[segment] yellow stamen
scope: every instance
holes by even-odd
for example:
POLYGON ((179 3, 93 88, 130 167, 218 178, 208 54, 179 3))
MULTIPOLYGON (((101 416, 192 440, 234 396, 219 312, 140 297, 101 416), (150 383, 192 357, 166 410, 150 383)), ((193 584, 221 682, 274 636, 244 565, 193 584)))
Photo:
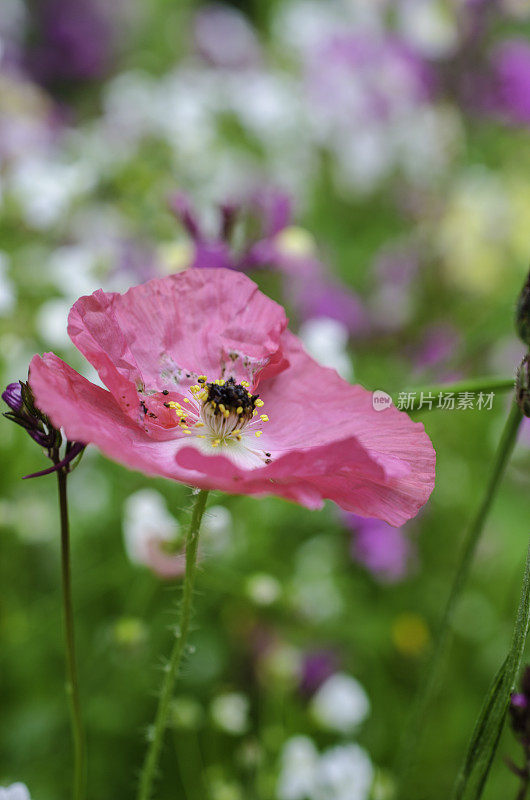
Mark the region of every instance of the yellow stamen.
POLYGON ((259 438, 262 435, 263 431, 256 431, 255 434, 255 436, 259 438))
POLYGON ((260 407, 261 407, 264 405, 264 401, 260 399, 257 399, 255 402, 255 406, 260 407))
POLYGON ((269 421, 269 419, 267 415, 266 414, 263 414, 259 416, 262 421, 269 421))

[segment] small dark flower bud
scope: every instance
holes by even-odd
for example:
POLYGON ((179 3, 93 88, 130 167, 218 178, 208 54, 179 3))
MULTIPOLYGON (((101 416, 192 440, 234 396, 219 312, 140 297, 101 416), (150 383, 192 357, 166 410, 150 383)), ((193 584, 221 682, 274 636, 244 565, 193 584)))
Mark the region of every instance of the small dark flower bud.
POLYGON ((530 667, 526 667, 522 676, 520 692, 511 694, 509 710, 512 729, 517 736, 525 741, 530 741, 530 667))
POLYGON ((518 335, 525 344, 530 347, 530 272, 519 297, 516 312, 516 327, 518 335))
POLYGON ((41 472, 25 477, 35 477, 62 469, 69 470, 71 462, 83 452, 85 445, 79 442, 66 442, 66 450, 63 459, 60 455, 62 440, 61 432, 53 426, 47 416, 36 407, 34 397, 29 384, 21 382, 8 384, 1 397, 10 409, 4 416, 24 428, 34 441, 47 450, 47 455, 54 462, 54 466, 41 472))
POLYGON ((511 726, 514 732, 518 735, 524 734, 526 729, 526 722, 528 714, 528 702, 525 696, 521 694, 513 694, 510 699, 509 713, 510 713, 511 726))
POLYGON ((517 371, 516 382, 516 400, 525 416, 530 417, 530 358, 527 354, 523 360, 517 371))
POLYGON ((515 708, 522 709, 526 709, 528 706, 528 700, 524 694, 517 694, 515 693, 511 695, 511 705, 515 708))
POLYGON ((24 428, 33 439, 41 446, 49 450, 56 446, 60 446, 61 440, 60 433, 53 428, 45 416, 36 409, 32 393, 28 383, 21 382, 8 384, 1 397, 11 410, 3 415, 24 428))
POLYGON ((21 383, 19 382, 8 384, 5 390, 2 394, 2 399, 9 407, 14 412, 20 412, 23 406, 21 383))

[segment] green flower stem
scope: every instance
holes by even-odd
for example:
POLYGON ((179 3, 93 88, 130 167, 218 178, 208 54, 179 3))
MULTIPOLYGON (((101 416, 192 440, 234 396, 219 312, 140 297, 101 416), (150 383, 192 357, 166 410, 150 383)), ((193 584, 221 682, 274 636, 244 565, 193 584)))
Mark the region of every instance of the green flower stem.
MULTIPOLYGON (((530 544, 527 551, 521 594, 510 649, 500 670, 495 677, 491 688, 484 702, 473 732, 464 763, 456 781, 452 796, 453 800, 461 800, 465 797, 471 800, 478 800, 482 795, 500 738, 511 693, 515 688, 527 637, 530 619, 530 544)), ((517 797, 522 799, 526 797, 529 779, 527 754, 527 762, 521 776, 523 784, 517 797)))
POLYGON ((438 687, 443 659, 458 602, 468 579, 475 551, 506 467, 514 447, 522 418, 522 412, 517 404, 513 403, 496 452, 491 472, 482 501, 470 526, 466 535, 459 564, 441 622, 436 642, 427 667, 426 678, 417 695, 408 722, 405 726, 398 755, 396 768, 400 781, 400 797, 410 799, 410 795, 404 793, 405 782, 415 761, 422 731, 422 725, 426 711, 438 687))
POLYGON ((185 648, 190 625, 193 593, 196 570, 200 525, 207 501, 208 491, 202 489, 197 495, 186 540, 186 563, 178 627, 174 644, 165 672, 155 719, 149 738, 149 744, 139 782, 138 800, 149 800, 152 796, 153 784, 157 770, 173 692, 185 648))
MULTIPOLYGON (((452 393, 456 394, 464 392, 481 393, 487 394, 493 392, 507 392, 514 389, 514 378, 477 378, 479 379, 466 380, 452 384, 443 384, 424 387, 418 387, 405 390, 404 394, 411 396, 410 403, 405 410, 411 411, 420 409, 420 401, 423 393, 424 402, 420 410, 436 410, 437 408, 436 402, 433 402, 432 409, 425 405, 425 399, 430 395, 437 401, 439 393, 452 393)), ((393 399, 394 404, 398 405, 399 394, 394 394, 393 399)))
POLYGON ((67 495, 67 469, 62 468, 57 473, 61 528, 62 589, 64 616, 64 629, 66 648, 66 690, 70 708, 74 757, 73 800, 82 800, 85 796, 86 769, 85 740, 82 721, 75 647, 74 621, 71 585, 70 547, 67 495))

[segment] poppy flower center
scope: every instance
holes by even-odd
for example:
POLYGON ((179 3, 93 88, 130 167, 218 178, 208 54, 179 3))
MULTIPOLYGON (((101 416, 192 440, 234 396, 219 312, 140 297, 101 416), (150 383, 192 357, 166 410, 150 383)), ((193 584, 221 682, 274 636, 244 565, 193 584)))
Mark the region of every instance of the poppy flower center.
POLYGON ((234 451, 244 448, 266 463, 270 462, 270 453, 255 450, 250 436, 261 438, 263 423, 268 422, 268 415, 258 413, 265 403, 257 394, 252 394, 249 390, 250 384, 246 381, 236 383, 234 378, 219 379, 209 382, 206 376, 199 376, 197 384, 191 386, 189 390, 192 399, 185 398, 182 402, 167 402, 166 406, 174 409, 178 419, 177 423, 183 432, 203 440, 203 444, 213 448, 229 448, 234 451))

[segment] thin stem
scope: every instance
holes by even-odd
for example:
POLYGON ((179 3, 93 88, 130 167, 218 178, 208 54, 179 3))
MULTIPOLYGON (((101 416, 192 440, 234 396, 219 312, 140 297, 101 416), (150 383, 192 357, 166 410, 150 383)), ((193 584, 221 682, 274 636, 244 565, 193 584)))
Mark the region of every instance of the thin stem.
MULTIPOLYGON (((406 395, 408 400, 406 410, 410 411, 417 410, 435 410, 439 407, 434 402, 431 407, 426 400, 430 395, 437 400, 440 393, 445 394, 450 393, 457 394, 466 392, 487 394, 494 392, 506 392, 513 390, 515 381, 513 377, 509 378, 498 378, 487 377, 469 380, 465 380, 452 384, 441 384, 424 387, 417 387, 409 389, 399 395, 406 395), (423 395, 423 404, 419 404, 423 395)), ((399 396, 396 394, 393 399, 396 405, 398 404, 399 396)))
POLYGON ((64 629, 66 648, 66 690, 70 708, 74 758, 73 795, 74 800, 82 800, 85 795, 85 779, 86 771, 85 740, 82 721, 75 647, 74 621, 71 585, 70 546, 67 495, 67 471, 62 468, 57 471, 61 529, 62 594, 64 615, 64 629))
POLYGON ((521 775, 521 785, 517 795, 516 800, 526 800, 528 794, 528 790, 530 786, 529 756, 526 753, 526 763, 521 775))
POLYGON ((516 800, 526 800, 529 787, 530 789, 530 750, 527 745, 523 745, 524 757, 524 765, 522 768, 518 768, 515 763, 508 758, 504 758, 509 768, 520 780, 521 782, 516 796, 516 800))
POLYGON ((522 413, 518 405, 513 403, 496 452, 491 472, 482 501, 470 526, 466 535, 459 564, 441 622, 436 642, 427 667, 426 678, 417 695, 408 722, 405 726, 398 755, 397 768, 398 774, 401 778, 401 793, 404 789, 404 784, 417 755, 425 713, 438 687, 443 659, 453 621, 455 611, 464 587, 468 579, 475 551, 506 467, 514 447, 522 418, 522 413))
MULTIPOLYGON (((471 800, 479 800, 482 796, 493 760, 499 743, 511 693, 514 691, 524 651, 530 620, 530 543, 527 550, 521 593, 510 649, 486 697, 475 725, 465 759, 456 781, 451 800, 461 800, 465 797, 471 800)), ((515 769, 520 778, 525 771, 515 769)))
POLYGON ((525 780, 525 782, 521 787, 517 795, 517 796, 516 800, 525 800, 527 797, 528 791, 528 787, 529 785, 527 780, 525 780))
POLYGON ((208 491, 202 489, 197 495, 186 540, 186 564, 178 627, 176 632, 174 645, 165 672, 155 719, 149 737, 149 744, 139 782, 138 800, 148 800, 152 797, 153 785, 158 765, 173 692, 185 648, 190 625, 193 593, 196 570, 200 525, 207 501, 208 491))
POLYGON ((530 745, 525 745, 524 750, 524 755, 525 759, 524 763, 523 774, 521 777, 521 790, 517 796, 517 800, 526 800, 526 797, 528 797, 528 789, 530 789, 530 745))

